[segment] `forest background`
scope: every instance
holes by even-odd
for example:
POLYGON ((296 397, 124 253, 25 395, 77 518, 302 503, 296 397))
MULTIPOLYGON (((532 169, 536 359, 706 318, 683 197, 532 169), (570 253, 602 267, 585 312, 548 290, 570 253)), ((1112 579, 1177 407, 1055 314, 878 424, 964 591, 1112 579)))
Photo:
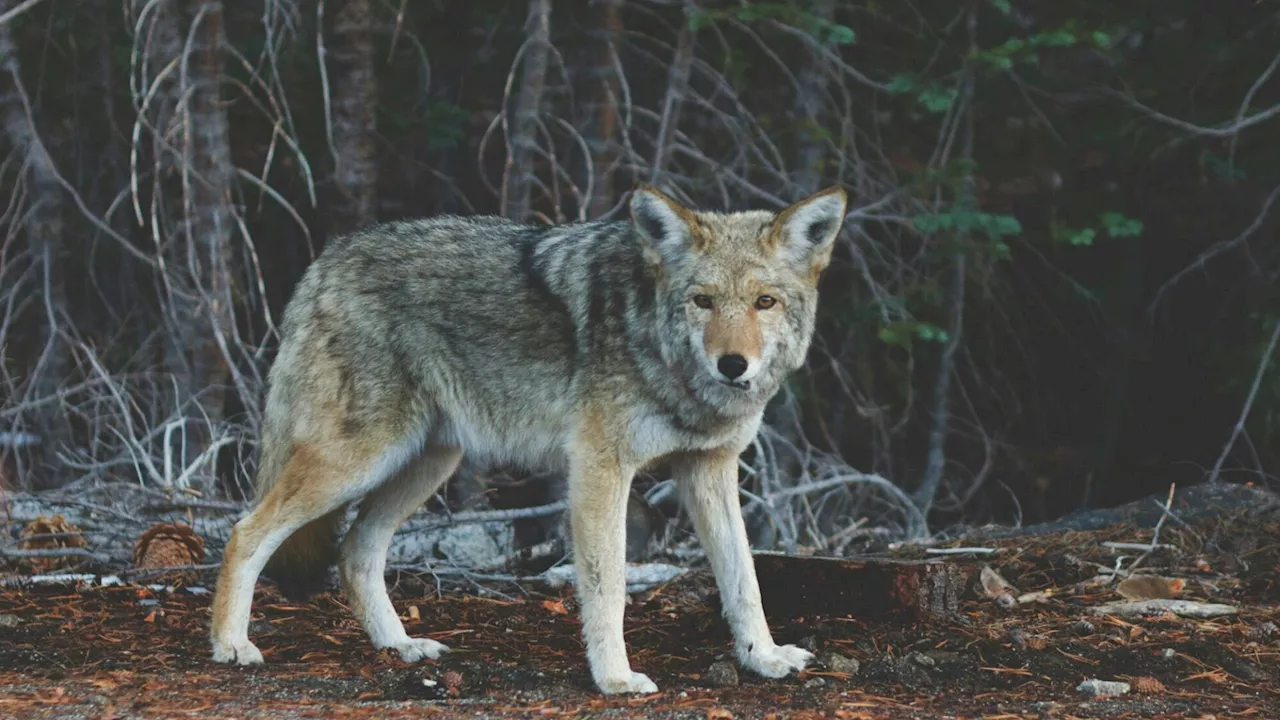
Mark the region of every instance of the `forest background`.
MULTIPOLYGON (((1280 467, 1280 374, 1273 366, 1280 329, 1275 201, 1280 194, 1280 7, 1273 2, 968 0, 763 2, 415 0, 0 0, 0 466, 9 489, 72 492, 119 483, 234 502, 245 499, 279 319, 294 284, 331 237, 374 222, 444 213, 496 213, 537 223, 626 216, 626 195, 637 181, 655 183, 688 203, 711 209, 780 208, 834 182, 849 188, 852 208, 832 268, 823 280, 820 324, 809 361, 770 410, 768 428, 742 462, 758 545, 832 547, 862 524, 902 537, 958 523, 1035 522, 1200 481, 1270 483, 1280 467)), ((445 500, 457 507, 543 503, 548 497, 492 492, 544 482, 486 467, 482 483, 458 482, 445 500)), ((637 485, 656 504, 664 478, 649 477, 637 485)))

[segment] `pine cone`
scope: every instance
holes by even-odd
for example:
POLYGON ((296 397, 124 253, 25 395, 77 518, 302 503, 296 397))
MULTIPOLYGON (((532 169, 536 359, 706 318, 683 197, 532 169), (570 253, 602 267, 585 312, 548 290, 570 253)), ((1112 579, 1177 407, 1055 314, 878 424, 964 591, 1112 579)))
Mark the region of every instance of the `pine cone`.
MULTIPOLYGON (((88 544, 80 529, 66 520, 62 513, 51 516, 40 516, 34 519, 24 527, 19 536, 19 548, 26 550, 73 548, 86 548, 88 544), (55 537, 44 537, 49 535, 58 535, 55 537)), ((59 569, 72 569, 84 563, 85 558, 69 557, 51 557, 47 558, 30 558, 25 561, 33 573, 44 573, 59 569)))
POLYGON ((1166 691, 1166 686, 1159 680, 1153 677, 1148 676, 1133 678, 1132 685, 1134 691, 1140 694, 1159 694, 1166 691))
MULTIPOLYGON (((159 523, 147 529, 138 539, 134 547, 132 559, 134 566, 141 569, 160 569, 199 564, 204 557, 204 540, 188 525, 177 523, 159 523)), ((192 580, 196 577, 194 572, 174 573, 174 579, 192 580)))

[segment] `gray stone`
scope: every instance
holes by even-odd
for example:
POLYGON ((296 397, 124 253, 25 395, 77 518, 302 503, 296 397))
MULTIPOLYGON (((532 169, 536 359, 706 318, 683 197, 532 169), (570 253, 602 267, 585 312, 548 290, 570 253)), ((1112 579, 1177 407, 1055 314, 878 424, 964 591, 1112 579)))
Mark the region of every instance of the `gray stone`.
POLYGON ((821 660, 822 664, 828 669, 833 672, 848 674, 852 676, 858 674, 860 670, 860 664, 856 659, 847 657, 833 652, 824 655, 821 660))
POLYGON ((706 681, 712 685, 721 687, 734 686, 739 685, 739 674, 736 666, 732 661, 724 660, 713 663, 709 668, 705 676, 706 681))
POLYGON ((1126 694, 1130 691, 1130 687, 1129 683, 1114 681, 1104 681, 1096 679, 1090 679, 1081 683, 1076 689, 1083 694, 1093 697, 1111 697, 1126 694))

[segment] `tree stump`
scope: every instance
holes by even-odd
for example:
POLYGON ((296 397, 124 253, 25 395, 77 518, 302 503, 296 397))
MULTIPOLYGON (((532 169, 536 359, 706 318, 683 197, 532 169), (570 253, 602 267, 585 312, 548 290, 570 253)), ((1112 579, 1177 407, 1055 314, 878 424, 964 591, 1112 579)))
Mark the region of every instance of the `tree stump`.
POLYGON ((780 553, 757 552, 754 557, 766 614, 775 617, 796 617, 808 615, 847 616, 863 619, 897 616, 909 621, 952 621, 958 619, 960 598, 974 569, 952 560, 897 560, 881 558, 854 559, 792 556, 780 553))

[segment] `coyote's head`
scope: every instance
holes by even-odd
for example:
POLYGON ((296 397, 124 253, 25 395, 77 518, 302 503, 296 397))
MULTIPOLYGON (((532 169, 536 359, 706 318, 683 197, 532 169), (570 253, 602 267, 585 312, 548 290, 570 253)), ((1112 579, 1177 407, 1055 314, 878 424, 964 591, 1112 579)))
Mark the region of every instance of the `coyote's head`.
POLYGON ((692 210, 649 186, 640 185, 631 197, 631 214, 647 260, 658 278, 658 301, 664 357, 699 397, 730 412, 755 409, 775 393, 784 377, 803 363, 814 327, 818 279, 827 266, 846 211, 847 195, 840 186, 824 190, 778 213, 763 211, 723 213, 692 210))

